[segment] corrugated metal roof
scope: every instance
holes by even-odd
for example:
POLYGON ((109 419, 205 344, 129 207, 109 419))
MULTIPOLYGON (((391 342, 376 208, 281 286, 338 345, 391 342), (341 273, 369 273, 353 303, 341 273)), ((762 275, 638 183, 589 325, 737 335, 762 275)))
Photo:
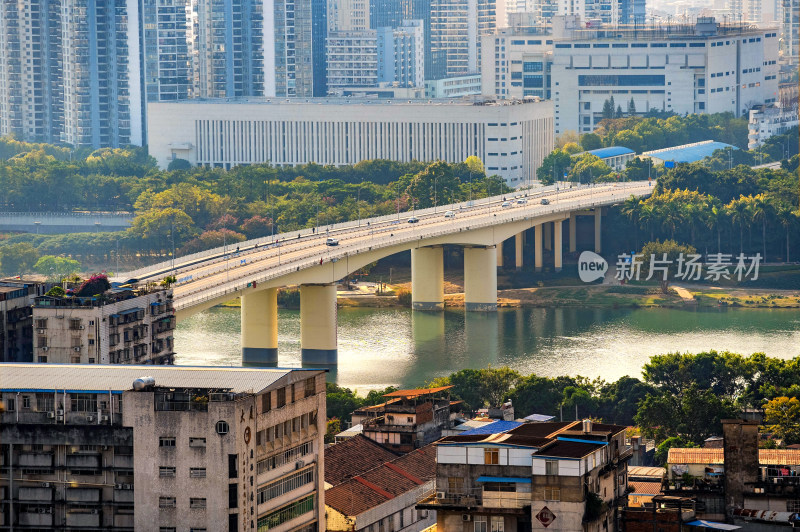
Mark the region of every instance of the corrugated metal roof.
POLYGON ((665 468, 661 467, 645 466, 628 466, 628 476, 631 477, 637 476, 638 477, 655 477, 662 478, 665 474, 665 468))
POLYGON ((398 390, 384 395, 384 397, 416 398, 415 397, 432 394, 452 388, 453 388, 453 385, 449 385, 440 387, 402 390, 398 390))
POLYGON ((662 486, 661 482, 635 481, 629 481, 628 485, 632 491, 631 495, 656 495, 661 493, 662 486))
POLYGON ((293 371, 322 371, 314 370, 267 368, 214 367, 170 366, 148 365, 46 364, 0 364, 0 390, 6 391, 23 390, 38 390, 121 391, 132 390, 133 381, 141 377, 150 376, 154 378, 156 387, 190 388, 190 387, 226 390, 236 393, 251 392, 258 393, 293 371))
POLYGON ((642 153, 642 155, 649 156, 665 161, 673 161, 677 163, 689 163, 699 161, 713 154, 713 152, 719 149, 724 149, 731 148, 738 151, 737 147, 721 142, 712 141, 710 142, 704 142, 693 145, 678 146, 671 148, 642 153))
MULTIPOLYGON (((671 448, 669 450, 667 463, 672 464, 706 464, 710 465, 719 464, 724 464, 724 450, 721 448, 671 448)), ((800 450, 790 449, 759 449, 759 463, 762 465, 800 465, 800 450)))
POLYGON ((481 427, 478 427, 464 432, 459 436, 480 435, 487 435, 504 433, 523 424, 519 422, 499 420, 481 427))
POLYGON ((613 146, 587 151, 589 153, 598 157, 602 159, 616 156, 635 153, 634 151, 628 148, 619 146, 613 146))
POLYGON ((547 422, 555 420, 555 416, 540 414, 532 414, 523 418, 528 421, 539 422, 547 422))

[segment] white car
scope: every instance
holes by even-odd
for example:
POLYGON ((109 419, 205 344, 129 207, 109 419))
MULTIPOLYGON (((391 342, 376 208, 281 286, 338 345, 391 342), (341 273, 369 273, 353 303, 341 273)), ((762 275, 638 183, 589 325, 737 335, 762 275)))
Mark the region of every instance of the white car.
POLYGON ((449 210, 445 212, 444 217, 447 218, 455 218, 455 212, 451 210, 449 210))
POLYGON ((331 239, 330 237, 326 239, 326 245, 329 246, 337 246, 340 244, 339 243, 338 239, 332 238, 331 239))
POLYGON ((521 199, 517 199, 516 202, 519 205, 523 205, 528 203, 528 200, 524 198, 519 198, 521 199))
POLYGON ((507 201, 504 201, 501 205, 501 207, 506 208, 508 208, 512 206, 511 202, 507 201))
POLYGON ((419 218, 415 216, 413 216, 409 218, 407 222, 412 224, 417 223, 419 222, 419 218))

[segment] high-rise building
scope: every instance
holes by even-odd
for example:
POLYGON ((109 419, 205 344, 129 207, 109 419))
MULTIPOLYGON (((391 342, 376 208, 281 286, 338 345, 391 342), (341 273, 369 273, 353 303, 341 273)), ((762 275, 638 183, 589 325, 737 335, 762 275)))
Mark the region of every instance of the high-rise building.
POLYGON ((313 532, 325 529, 324 487, 325 373, 319 370, 205 367, 26 364, 0 365, 0 459, 3 465, 0 529, 9 530, 199 531, 286 530, 313 532))
POLYGON ((797 60, 800 55, 800 0, 780 0, 779 11, 781 53, 782 59, 784 63, 796 67, 800 61, 797 60))
POLYGON ((146 101, 168 101, 186 99, 193 94, 192 67, 189 44, 192 29, 189 0, 142 0, 142 14, 143 26, 142 39, 144 82, 146 94, 146 101))
POLYGON ((328 0, 327 5, 328 32, 351 31, 357 31, 370 29, 370 0, 328 0))
POLYGON ((349 87, 372 87, 377 85, 378 75, 377 32, 373 30, 362 30, 360 31, 343 31, 329 32, 326 45, 327 63, 327 83, 328 91, 333 93, 342 88, 349 87))
POLYGON ((138 0, 32 0, 28 2, 4 2, 0 10, 0 134, 14 134, 23 140, 67 143, 76 146, 113 147, 143 143, 144 110, 142 88, 142 67, 140 59, 140 11, 138 0))
POLYGON ((424 32, 421 20, 402 21, 400 26, 396 28, 378 28, 377 33, 377 68, 378 82, 395 83, 402 87, 420 87, 424 85, 424 32))
MULTIPOLYGON (((496 26, 496 0, 431 0, 431 53, 444 53, 444 70, 441 77, 479 72, 481 62, 480 41, 481 36, 494 33, 496 26)), ((432 78, 426 74, 426 79, 439 79, 432 78)))

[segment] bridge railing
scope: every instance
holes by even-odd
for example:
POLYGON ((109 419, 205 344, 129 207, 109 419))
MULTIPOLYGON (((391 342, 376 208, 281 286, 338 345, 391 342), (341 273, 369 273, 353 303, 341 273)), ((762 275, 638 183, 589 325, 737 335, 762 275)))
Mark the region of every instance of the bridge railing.
MULTIPOLYGON (((418 226, 410 231, 406 230, 388 239, 384 237, 375 242, 375 234, 385 233, 394 230, 394 226, 384 227, 376 227, 369 242, 355 242, 338 246, 333 250, 329 248, 313 256, 287 260, 265 271, 253 272, 237 271, 237 264, 233 268, 227 263, 215 269, 207 271, 200 277, 192 277, 192 282, 214 275, 226 270, 230 273, 224 284, 213 290, 204 290, 199 293, 180 297, 175 303, 176 309, 186 308, 239 292, 252 282, 263 283, 319 264, 319 259, 324 257, 329 262, 344 259, 354 252, 363 252, 386 247, 408 244, 423 239, 428 239, 491 226, 542 217, 567 211, 578 210, 615 203, 621 199, 613 197, 604 199, 599 198, 595 199, 590 191, 579 198, 560 203, 556 206, 536 205, 533 210, 522 214, 518 210, 510 209, 498 210, 493 217, 458 227, 458 232, 450 228, 431 231, 418 226)), ((292 252, 320 245, 310 243, 302 248, 293 247, 292 252)), ((634 188, 629 186, 620 188, 620 197, 627 197, 624 191, 634 188)), ((262 258, 262 260, 276 259, 275 255, 262 258)), ((240 262, 239 265, 252 263, 240 262)))
MULTIPOLYGON (((564 182, 532 190, 524 190, 475 200, 411 211, 400 212, 373 218, 356 220, 273 235, 269 237, 262 237, 211 249, 180 257, 117 275, 117 280, 150 277, 157 275, 166 275, 174 272, 178 278, 187 268, 200 261, 212 264, 224 261, 231 255, 233 249, 239 248, 236 257, 242 257, 262 251, 264 247, 299 240, 308 237, 318 238, 361 227, 368 223, 373 224, 382 224, 406 219, 413 214, 424 216, 449 210, 460 211, 467 209, 485 208, 504 200, 514 200, 525 197, 534 199, 549 195, 560 190, 583 190, 590 194, 596 187, 589 185, 576 185, 569 182, 569 188, 565 188, 564 182), (260 248, 254 248, 257 243, 260 248)), ((628 184, 617 184, 629 189, 628 184)))

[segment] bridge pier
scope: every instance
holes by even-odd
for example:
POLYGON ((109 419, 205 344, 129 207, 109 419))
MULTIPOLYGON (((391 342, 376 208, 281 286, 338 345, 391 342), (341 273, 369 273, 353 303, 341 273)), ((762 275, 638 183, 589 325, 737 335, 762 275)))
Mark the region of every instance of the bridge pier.
POLYGON ((558 220, 553 222, 554 234, 553 252, 554 254, 554 267, 556 272, 562 271, 562 238, 563 220, 558 220))
POLYGON ((301 351, 301 360, 304 365, 336 365, 338 356, 337 341, 337 315, 336 284, 306 284, 300 286, 301 351))
POLYGON ((271 288, 243 294, 241 298, 241 331, 242 361, 243 365, 275 366, 278 362, 278 332, 277 309, 277 288, 271 288))
POLYGON ((443 250, 441 246, 411 248, 412 282, 412 310, 444 310, 443 250))
POLYGON ((504 266, 503 261, 503 248, 504 242, 501 242, 497 244, 497 266, 498 268, 502 268, 504 266))
POLYGON ((569 252, 576 252, 577 246, 576 247, 577 229, 577 217, 575 213, 571 212, 569 219, 569 252))
POLYGON ((497 278, 496 261, 497 247, 492 246, 488 247, 464 247, 464 271, 465 307, 466 311, 486 311, 491 312, 497 310, 497 278))
POLYGON ((551 222, 546 222, 542 225, 544 225, 544 235, 543 239, 544 245, 544 249, 550 251, 552 250, 552 226, 551 222))
POLYGON ((524 238, 524 233, 519 233, 515 235, 515 265, 517 270, 521 270, 523 267, 523 260, 524 238))
POLYGON ((534 254, 535 272, 542 272, 543 262, 543 231, 542 224, 537 224, 534 229, 535 233, 535 249, 534 254))
POLYGON ((602 252, 601 239, 601 226, 602 208, 598 207, 595 207, 594 212, 594 251, 599 254, 602 252))

